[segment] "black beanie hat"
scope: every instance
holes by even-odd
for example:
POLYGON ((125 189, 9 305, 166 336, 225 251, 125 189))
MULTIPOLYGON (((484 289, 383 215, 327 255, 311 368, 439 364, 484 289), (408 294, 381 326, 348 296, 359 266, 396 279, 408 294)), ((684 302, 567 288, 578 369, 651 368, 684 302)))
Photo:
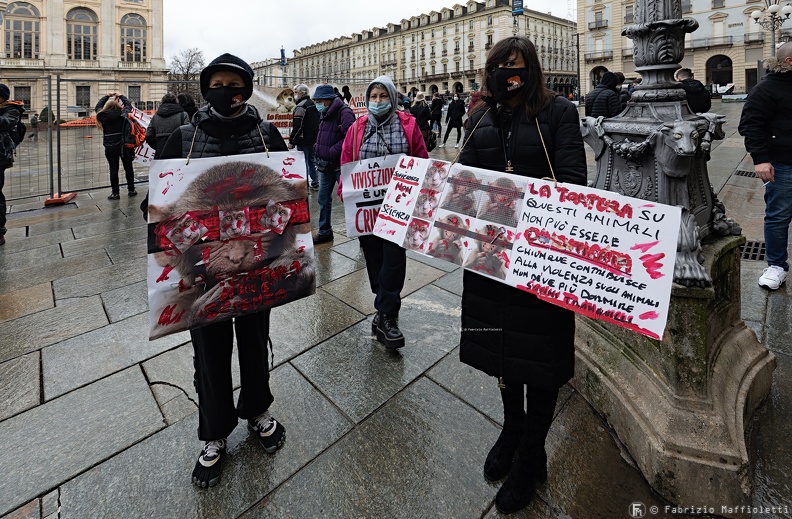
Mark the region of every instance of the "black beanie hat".
POLYGON ((204 97, 209 88, 209 80, 214 73, 219 71, 226 70, 238 73, 242 78, 245 84, 246 89, 245 100, 249 99, 252 95, 253 85, 253 71, 249 64, 238 57, 228 53, 225 53, 215 59, 201 71, 200 78, 200 84, 201 92, 204 97))

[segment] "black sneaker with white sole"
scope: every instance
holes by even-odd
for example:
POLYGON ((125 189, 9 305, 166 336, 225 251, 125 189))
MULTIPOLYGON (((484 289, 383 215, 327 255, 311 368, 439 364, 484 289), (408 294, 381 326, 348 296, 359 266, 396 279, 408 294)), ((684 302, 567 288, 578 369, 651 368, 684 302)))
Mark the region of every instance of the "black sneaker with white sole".
POLYGON ((210 441, 206 442, 193 471, 192 476, 192 482, 197 486, 202 488, 213 487, 219 482, 226 453, 226 438, 220 440, 210 441))
POLYGON ((271 416, 268 410, 252 420, 248 420, 248 425, 250 429, 258 434, 258 438, 261 444, 267 453, 272 454, 283 445, 285 438, 285 428, 271 416))

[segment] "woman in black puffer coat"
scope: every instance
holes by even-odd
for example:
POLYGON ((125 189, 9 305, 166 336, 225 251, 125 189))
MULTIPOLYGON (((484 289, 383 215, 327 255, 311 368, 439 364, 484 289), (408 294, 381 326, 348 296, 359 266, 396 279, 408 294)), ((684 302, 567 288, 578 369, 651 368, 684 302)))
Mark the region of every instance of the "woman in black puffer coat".
MULTIPOLYGON (((501 435, 490 451, 484 466, 485 477, 494 481, 509 475, 496 496, 496 504, 501 513, 512 513, 528 505, 534 494, 535 487, 546 478, 546 456, 544 444, 552 419, 559 388, 572 377, 574 369, 574 313, 540 300, 533 295, 467 270, 463 273, 461 361, 498 378, 504 407, 504 425, 501 435)), ((473 109, 468 122, 460 164, 536 178, 551 177, 551 171, 536 124, 537 120, 558 182, 585 185, 587 171, 578 113, 574 105, 545 87, 542 70, 533 44, 525 37, 511 37, 497 43, 488 53, 483 98, 473 109)))
MULTIPOLYGON (((270 318, 270 309, 190 329, 190 334, 194 351, 195 385, 198 395, 199 420, 198 435, 204 446, 192 474, 193 483, 202 488, 215 486, 219 481, 226 452, 227 438, 237 425, 238 418, 247 419, 248 425, 267 453, 273 453, 282 446, 285 436, 285 427, 271 416, 268 410, 274 399, 270 389, 267 352, 270 318), (241 389, 235 408, 231 372, 231 359, 235 337, 241 373, 241 389)), ((173 131, 162 149, 157 149, 157 159, 196 158, 232 156, 269 151, 287 151, 287 147, 277 128, 270 122, 263 121, 254 107, 247 103, 253 92, 253 70, 246 62, 230 54, 223 54, 211 62, 200 74, 201 94, 209 103, 195 114, 191 121, 173 131)), ((141 208, 146 215, 148 207, 144 202, 141 208)), ((216 199, 222 195, 206 193, 216 199)), ((238 178, 228 186, 237 185, 238 178)))

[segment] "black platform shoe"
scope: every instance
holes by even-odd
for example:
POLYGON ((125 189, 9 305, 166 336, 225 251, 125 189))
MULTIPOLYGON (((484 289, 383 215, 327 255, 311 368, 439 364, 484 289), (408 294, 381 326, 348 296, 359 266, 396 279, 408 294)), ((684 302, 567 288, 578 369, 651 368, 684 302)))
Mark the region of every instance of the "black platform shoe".
POLYGON ((398 314, 388 314, 380 313, 377 329, 377 339, 384 344, 387 349, 397 349, 403 347, 405 343, 404 337, 398 326, 398 314))

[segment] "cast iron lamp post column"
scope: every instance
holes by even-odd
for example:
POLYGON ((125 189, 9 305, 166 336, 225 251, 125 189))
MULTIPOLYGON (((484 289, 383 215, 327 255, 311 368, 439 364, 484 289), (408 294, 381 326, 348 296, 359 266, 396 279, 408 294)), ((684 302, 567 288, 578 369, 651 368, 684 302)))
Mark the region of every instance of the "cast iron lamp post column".
POLYGON ((751 15, 755 22, 771 32, 771 56, 776 56, 776 32, 790 16, 792 13, 792 6, 788 3, 782 7, 780 5, 780 0, 765 0, 769 17, 763 17, 762 11, 758 10, 753 11, 751 15))

